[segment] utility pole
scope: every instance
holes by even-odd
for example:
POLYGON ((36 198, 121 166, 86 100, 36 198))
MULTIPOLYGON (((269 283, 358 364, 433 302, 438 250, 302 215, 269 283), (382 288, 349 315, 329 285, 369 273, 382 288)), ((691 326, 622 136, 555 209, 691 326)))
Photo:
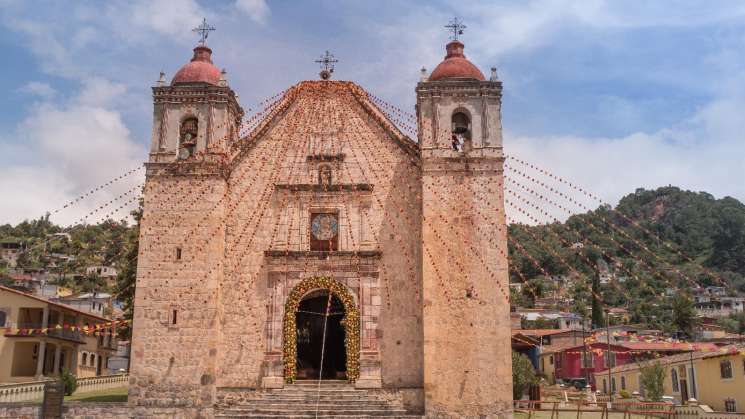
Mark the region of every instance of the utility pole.
MULTIPOLYGON (((582 324, 583 356, 582 361, 580 365, 583 367, 585 367, 586 364, 587 352, 586 337, 585 332, 585 318, 583 315, 582 320, 582 324)), ((586 380, 585 385, 589 385, 589 369, 585 368, 583 368, 585 373, 585 378, 586 380)))
POLYGON ((606 323, 607 345, 607 354, 608 376, 609 402, 608 408, 612 407, 613 399, 613 390, 611 374, 611 357, 610 328, 610 310, 606 307, 606 323))
POLYGON ((697 399, 696 388, 696 380, 693 360, 694 346, 691 342, 690 361, 690 370, 691 394, 692 398, 697 399))

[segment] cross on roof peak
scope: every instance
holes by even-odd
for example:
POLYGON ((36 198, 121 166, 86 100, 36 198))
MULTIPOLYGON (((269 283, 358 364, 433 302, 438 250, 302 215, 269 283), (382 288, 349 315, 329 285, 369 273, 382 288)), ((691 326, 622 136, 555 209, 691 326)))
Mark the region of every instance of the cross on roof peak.
POLYGON ((323 54, 318 60, 315 60, 315 62, 320 64, 321 68, 320 76, 323 80, 329 79, 334 70, 334 64, 340 61, 332 54, 326 49, 324 56, 323 54))
POLYGON ((450 35, 450 39, 454 40, 458 40, 458 36, 463 34, 463 30, 467 27, 457 18, 459 17, 455 17, 449 20, 449 24, 444 26, 448 31, 453 33, 450 35))
POLYGON ((199 43, 204 47, 210 31, 214 31, 215 29, 214 27, 207 24, 206 18, 203 18, 201 25, 191 30, 200 34, 200 39, 199 43))

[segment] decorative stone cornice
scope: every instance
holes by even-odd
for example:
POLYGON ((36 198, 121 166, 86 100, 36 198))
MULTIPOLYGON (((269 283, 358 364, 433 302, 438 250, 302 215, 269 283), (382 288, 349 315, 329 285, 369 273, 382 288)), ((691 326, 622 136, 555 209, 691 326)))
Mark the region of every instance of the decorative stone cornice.
POLYGON ((372 191, 374 186, 372 184, 364 183, 360 183, 356 184, 335 184, 331 185, 309 184, 276 184, 275 187, 278 190, 288 190, 293 192, 300 191, 325 192, 350 192, 363 191, 365 192, 372 191))
POLYGON ((226 179, 227 177, 225 165, 219 161, 199 160, 193 160, 191 161, 178 161, 166 163, 152 162, 145 163, 146 171, 146 177, 175 176, 214 177, 226 179))
POLYGON ((502 83, 499 81, 487 81, 465 80, 449 79, 451 80, 445 80, 433 82, 418 82, 416 89, 418 98, 445 97, 480 97, 484 96, 488 98, 501 99, 502 95, 502 83))
POLYGON ((157 86, 152 88, 153 92, 153 99, 155 104, 194 104, 223 103, 227 104, 231 112, 240 120, 244 117, 244 111, 238 102, 234 91, 228 87, 216 86, 201 84, 193 85, 165 86, 157 86))
POLYGON ((310 162, 313 161, 319 162, 338 161, 344 161, 346 156, 346 155, 342 153, 336 154, 324 154, 308 155, 306 160, 310 162))
POLYGON ((382 252, 379 250, 341 251, 313 251, 305 250, 301 251, 293 250, 266 250, 264 253, 266 257, 279 258, 284 257, 298 259, 303 258, 312 258, 325 259, 329 258, 342 257, 342 258, 355 256, 361 258, 374 258, 378 259, 382 257, 382 252))

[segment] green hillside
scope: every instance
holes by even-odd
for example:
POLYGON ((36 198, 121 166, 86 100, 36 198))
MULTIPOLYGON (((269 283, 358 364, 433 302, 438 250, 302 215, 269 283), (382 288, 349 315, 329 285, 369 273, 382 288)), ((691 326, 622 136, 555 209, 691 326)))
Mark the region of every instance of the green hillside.
POLYGON ((597 297, 608 306, 621 306, 629 309, 635 322, 647 323, 652 326, 664 326, 671 302, 664 298, 666 289, 672 288, 687 291, 693 286, 726 286, 729 293, 745 292, 745 205, 730 197, 716 199, 708 193, 684 191, 676 187, 665 187, 654 190, 639 189, 621 199, 616 208, 602 207, 590 212, 572 216, 563 223, 534 226, 514 224, 509 227, 512 240, 510 246, 511 282, 528 281, 530 285, 513 302, 530 305, 532 298, 549 295, 551 281, 542 280, 546 275, 567 276, 573 279, 571 289, 566 290, 576 301, 570 309, 583 314, 592 304, 592 282, 596 282, 597 297), (599 266, 605 261, 615 280, 598 288, 599 266))

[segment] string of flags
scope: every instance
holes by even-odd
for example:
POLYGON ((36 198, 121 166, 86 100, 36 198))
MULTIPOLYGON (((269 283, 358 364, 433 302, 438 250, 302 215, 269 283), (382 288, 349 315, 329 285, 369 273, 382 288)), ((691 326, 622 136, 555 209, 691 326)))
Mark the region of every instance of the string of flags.
POLYGON ((132 320, 124 319, 103 323, 99 323, 94 325, 85 325, 67 324, 67 323, 50 326, 43 328, 18 328, 8 327, 4 328, 5 334, 16 335, 27 335, 29 336, 42 334, 43 335, 49 334, 50 332, 61 331, 79 332, 86 335, 101 336, 116 336, 116 329, 128 328, 132 320))

